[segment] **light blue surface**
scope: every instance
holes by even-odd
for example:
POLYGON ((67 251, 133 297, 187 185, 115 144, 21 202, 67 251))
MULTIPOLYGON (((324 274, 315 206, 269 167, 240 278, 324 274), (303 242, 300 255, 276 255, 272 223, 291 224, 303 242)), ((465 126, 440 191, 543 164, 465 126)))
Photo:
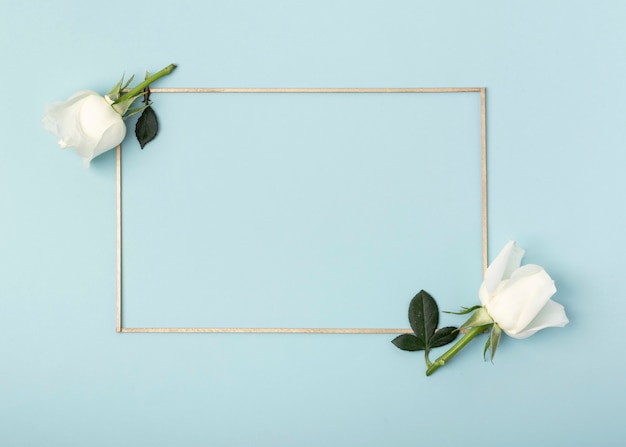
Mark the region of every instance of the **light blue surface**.
MULTIPOLYGON (((479 444, 486 446, 619 445, 626 434, 623 424, 626 396, 622 317, 626 312, 622 254, 625 250, 626 92, 620 87, 626 77, 626 4, 620 1, 444 2, 401 1, 225 2, 32 1, 26 5, 0 0, 1 76, 4 104, 0 111, 0 211, 0 444, 9 446, 212 445, 245 446, 442 445, 479 444), (549 329, 523 341, 504 339, 493 365, 482 362, 482 343, 478 340, 433 377, 425 378, 422 355, 398 351, 385 335, 115 334, 115 205, 113 153, 105 155, 86 171, 72 152, 61 152, 40 124, 44 104, 63 99, 79 88, 107 91, 123 71, 140 75, 173 62, 180 66, 166 84, 184 87, 423 87, 484 86, 488 88, 489 205, 491 257, 508 239, 516 239, 528 252, 526 260, 544 265, 560 289, 554 299, 564 304, 571 322, 565 329, 549 329)), ((169 140, 164 132, 161 143, 136 154, 136 170, 146 168, 169 140)), ((476 303, 477 280, 462 296, 436 296, 452 306, 476 303)), ((359 308, 366 320, 378 317, 375 305, 359 308)), ((152 230, 160 233, 173 217, 151 222, 152 230)), ((414 289, 429 288, 428 280, 415 276, 414 289)), ((174 109, 158 97, 164 119, 174 109)), ((212 169, 208 164, 189 161, 194 170, 212 169)), ((183 296, 194 291, 179 283, 183 296)), ((190 111, 176 110, 181 121, 190 111)))

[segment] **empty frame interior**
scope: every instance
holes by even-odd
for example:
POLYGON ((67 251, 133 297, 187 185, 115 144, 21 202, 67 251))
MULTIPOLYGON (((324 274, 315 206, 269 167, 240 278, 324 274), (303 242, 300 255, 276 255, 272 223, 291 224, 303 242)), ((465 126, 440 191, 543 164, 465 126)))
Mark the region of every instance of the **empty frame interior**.
POLYGON ((117 332, 405 333, 407 303, 421 287, 430 291, 440 302, 440 295, 455 298, 475 286, 487 264, 486 121, 485 88, 384 89, 153 89, 151 94, 161 127, 159 136, 142 151, 132 145, 117 148, 117 332))

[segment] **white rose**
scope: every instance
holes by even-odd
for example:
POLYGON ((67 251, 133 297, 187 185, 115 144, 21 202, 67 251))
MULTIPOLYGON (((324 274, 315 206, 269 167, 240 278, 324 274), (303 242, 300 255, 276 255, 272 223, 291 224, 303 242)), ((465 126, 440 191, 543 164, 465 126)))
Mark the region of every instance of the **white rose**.
POLYGON ((125 137, 126 127, 121 115, 115 111, 111 105, 112 101, 108 97, 104 97, 93 91, 80 91, 70 97, 67 101, 54 103, 47 106, 43 120, 44 127, 59 138, 59 145, 63 148, 75 148, 78 154, 83 158, 85 167, 89 167, 90 161, 97 156, 119 145, 125 137))
POLYGON ((569 322, 563 306, 550 299, 556 291, 554 282, 541 266, 531 264, 520 266, 524 251, 516 245, 514 241, 510 241, 503 249, 487 269, 483 282, 479 290, 479 298, 483 306, 498 325, 509 336, 520 339, 528 337, 538 331, 547 327, 563 327, 569 322))

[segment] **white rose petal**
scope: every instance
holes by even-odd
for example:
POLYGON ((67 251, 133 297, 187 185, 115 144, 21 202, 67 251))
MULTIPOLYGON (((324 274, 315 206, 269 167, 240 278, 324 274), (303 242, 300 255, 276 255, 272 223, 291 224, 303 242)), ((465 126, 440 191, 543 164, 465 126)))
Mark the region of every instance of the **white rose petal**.
POLYGON ((514 337, 520 339, 529 337, 540 330, 549 327, 562 327, 568 324, 569 321, 566 315, 564 307, 560 304, 552 300, 549 300, 539 313, 527 326, 522 332, 517 333, 514 337))
POLYGON ((74 148, 84 161, 85 167, 89 166, 90 161, 97 156, 119 145, 125 137, 126 127, 122 117, 115 111, 106 98, 93 91, 80 91, 70 97, 67 101, 54 103, 47 106, 43 122, 45 129, 56 135, 59 139, 59 145, 63 148, 69 147, 74 148))
POLYGON ((485 274, 484 280, 479 293, 479 297, 483 306, 502 281, 509 278, 515 269, 519 268, 524 254, 524 250, 517 246, 514 241, 509 241, 489 266, 485 274))
POLYGON ((504 248, 487 270, 484 281, 479 290, 479 299, 489 314, 502 330, 510 336, 516 338, 525 338, 544 328, 557 326, 561 327, 568 323, 563 306, 549 299, 557 291, 552 279, 542 267, 535 265, 520 266, 521 261, 524 251, 511 241, 504 248))

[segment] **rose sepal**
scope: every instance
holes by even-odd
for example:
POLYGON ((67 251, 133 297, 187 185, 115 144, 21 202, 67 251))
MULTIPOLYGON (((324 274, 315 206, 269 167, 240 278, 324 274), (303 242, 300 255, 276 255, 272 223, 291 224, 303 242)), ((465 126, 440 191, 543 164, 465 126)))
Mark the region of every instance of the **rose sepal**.
POLYGON ((123 117, 125 119, 126 119, 134 115, 142 112, 153 104, 150 102, 142 106, 130 109, 129 109, 123 117))
POLYGON ((484 326, 494 324, 494 320, 483 306, 479 306, 476 310, 465 323, 460 326, 460 329, 464 329, 479 326, 484 326))
POLYGON ((132 97, 122 102, 113 102, 112 106, 114 110, 118 113, 125 119, 130 116, 129 111, 131 105, 141 96, 141 94, 132 97))
POLYGON ((484 307, 483 306, 479 304, 468 308, 462 306, 460 311, 455 312, 451 311, 443 311, 444 313, 458 315, 464 315, 472 312, 482 307, 484 307))
POLYGON ((122 75, 122 77, 118 83, 105 95, 114 101, 114 102, 119 98, 122 93, 123 90, 127 88, 134 79, 134 75, 133 74, 125 84, 124 81, 124 75, 122 75), (124 84, 123 86, 121 85, 124 84))
POLYGON ((487 351, 490 351, 490 360, 493 364, 493 360, 495 353, 500 341, 502 330, 498 324, 494 323, 492 326, 490 334, 488 339, 485 345, 483 354, 486 361, 487 351))

